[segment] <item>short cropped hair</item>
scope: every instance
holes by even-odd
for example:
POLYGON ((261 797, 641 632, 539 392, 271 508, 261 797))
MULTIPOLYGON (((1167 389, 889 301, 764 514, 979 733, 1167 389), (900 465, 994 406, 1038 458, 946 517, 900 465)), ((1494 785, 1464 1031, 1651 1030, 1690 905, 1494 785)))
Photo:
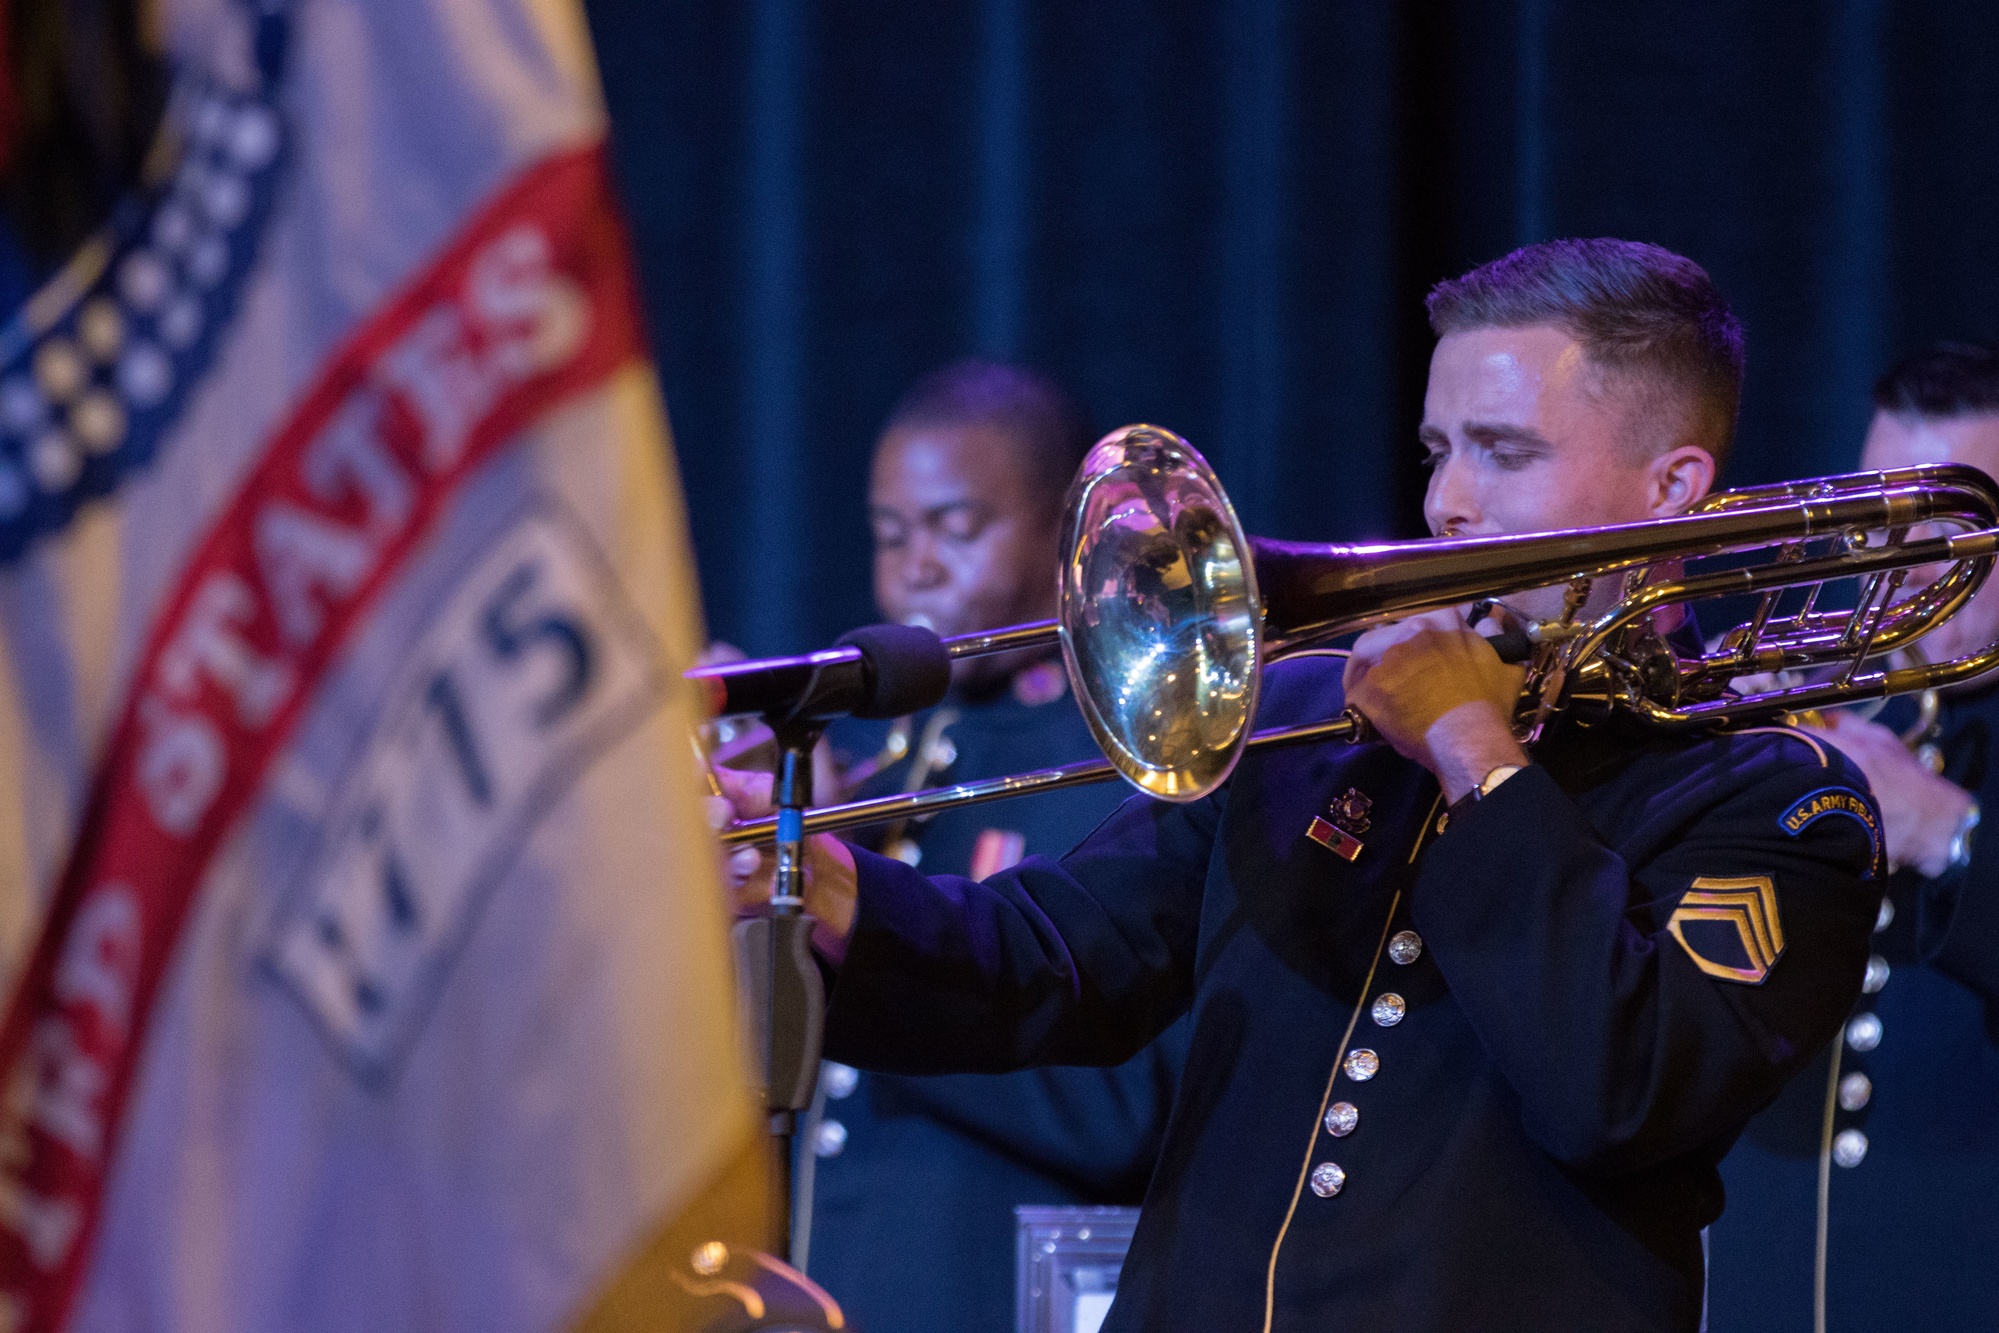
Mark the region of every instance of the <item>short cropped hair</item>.
POLYGON ((1999 412, 1999 348, 1962 342, 1940 341, 1900 362, 1877 381, 1872 394, 1876 408, 1893 414, 1943 418, 1999 412))
MULTIPOLYGON (((1426 300, 1431 326, 1438 335, 1481 328, 1553 325, 1577 340, 1592 363, 1607 377, 1643 380, 1648 391, 1684 402, 1686 415, 1672 422, 1672 440, 1683 439, 1708 451, 1719 470, 1725 463, 1736 429, 1744 372, 1744 330, 1715 283, 1698 263, 1656 245, 1607 238, 1558 240, 1527 246, 1435 287, 1426 300)), ((1668 439, 1639 441, 1649 454, 1664 449, 1668 439)), ((1674 405, 1656 398, 1651 405, 1671 414, 1674 405)))
POLYGON ((1060 505, 1083 458, 1096 438, 1088 419, 1067 394, 1048 377, 1020 366, 975 358, 955 362, 926 376, 898 402, 884 428, 884 435, 901 428, 991 426, 1015 444, 1030 483, 1053 513, 1060 505))

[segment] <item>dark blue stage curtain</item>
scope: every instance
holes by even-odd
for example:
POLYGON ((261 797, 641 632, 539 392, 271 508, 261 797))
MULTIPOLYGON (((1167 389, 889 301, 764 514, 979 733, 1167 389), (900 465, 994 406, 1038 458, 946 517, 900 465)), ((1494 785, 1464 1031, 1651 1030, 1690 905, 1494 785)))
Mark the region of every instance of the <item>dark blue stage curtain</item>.
POLYGON ((1146 419, 1182 431, 1215 461, 1252 530, 1296 539, 1415 535, 1422 483, 1414 437, 1429 346, 1419 299, 1429 283, 1527 240, 1606 233, 1656 241, 1694 256, 1716 275, 1749 327, 1751 374, 1734 482, 1847 468, 1866 418, 1866 388, 1884 361, 1936 336, 1999 338, 1999 7, 1940 0, 1817 4, 1387 3, 938 0, 592 0, 590 8, 714 633, 757 653, 817 647, 869 616, 865 465, 881 416, 916 375, 970 352, 1026 359, 1072 384, 1102 427, 1146 419))

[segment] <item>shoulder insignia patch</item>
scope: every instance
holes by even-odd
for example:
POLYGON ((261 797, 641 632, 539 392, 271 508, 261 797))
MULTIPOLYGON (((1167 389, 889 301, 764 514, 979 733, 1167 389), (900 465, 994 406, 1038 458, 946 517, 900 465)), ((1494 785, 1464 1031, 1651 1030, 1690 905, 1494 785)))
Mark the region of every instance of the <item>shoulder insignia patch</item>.
POLYGON ((1667 923, 1667 929, 1701 971, 1710 976, 1751 985, 1761 984, 1785 948, 1773 881, 1767 875, 1737 878, 1697 877, 1667 923))
POLYGON ((1803 797, 1779 816, 1780 827, 1792 837, 1798 837, 1809 827, 1823 818, 1837 816, 1852 819, 1861 824, 1868 834, 1873 854, 1867 877, 1874 878, 1885 870, 1885 855, 1879 818, 1871 802, 1861 793, 1846 787, 1832 787, 1818 790, 1803 797))

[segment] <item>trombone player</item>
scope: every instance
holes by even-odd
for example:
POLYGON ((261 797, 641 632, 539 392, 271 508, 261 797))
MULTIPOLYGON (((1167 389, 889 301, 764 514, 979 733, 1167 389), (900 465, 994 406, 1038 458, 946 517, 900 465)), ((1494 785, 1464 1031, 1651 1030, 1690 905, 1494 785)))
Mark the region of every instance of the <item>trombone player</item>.
MULTIPOLYGON (((1177 1028, 1118 1068, 1034 1069, 998 1076, 910 1080, 830 1064, 821 1076, 822 1114, 807 1142, 817 1157, 811 1193, 810 1271, 869 1333, 995 1333, 1012 1329, 1014 1210, 1020 1204, 1112 1205, 1138 1203, 1156 1157, 1179 1068, 1184 1033, 1177 1028)), ((883 616, 956 635, 1050 615, 1064 492, 1094 437, 1080 411, 1052 381, 1020 367, 967 359, 922 379, 893 410, 875 451, 869 487, 876 602, 883 616)), ((1009 773, 1094 757, 1095 749, 1057 658, 1043 651, 962 662, 947 703, 894 724, 848 719, 828 733, 831 744, 886 759, 859 794, 1009 773)), ((1119 801, 1114 787, 1044 796, 889 829, 877 845, 927 869, 983 876, 1036 851, 1058 854, 1082 839, 1119 801)))
MULTIPOLYGON (((1164 1147, 1107 1324, 1110 1333, 1163 1329, 1697 1329, 1702 1315, 1702 1230, 1721 1210, 1717 1163, 1744 1123, 1835 1032, 1858 992, 1876 907, 1877 818, 1860 774, 1835 751, 1779 731, 1684 737, 1557 719, 1529 752, 1510 727, 1523 677, 1455 615, 1434 612, 1364 633, 1343 666, 1320 655, 1289 659, 1266 674, 1259 723, 1306 722, 1357 707, 1386 743, 1254 752, 1215 795, 1181 806, 1133 798, 1061 862, 1034 857, 979 883, 921 873, 821 836, 808 849, 807 907, 819 920, 816 945, 837 974, 827 1028, 828 1055, 856 1066, 922 1072, 1122 1061, 1184 1012, 1192 1018, 1190 1053, 1164 1147)), ((1533 245, 1438 287, 1428 301, 1436 344, 1420 437, 1432 469, 1425 514, 1433 533, 1479 534, 1621 522, 1681 513, 1707 492, 1731 442, 1741 381, 1741 329, 1704 270, 1655 246, 1595 239, 1533 245)), ((1539 619, 1560 606, 1561 589, 1514 598, 1511 613, 1539 619)), ((764 792, 738 781, 736 813, 759 813, 764 792)), ((761 871, 741 886, 749 907, 769 893, 761 871)))

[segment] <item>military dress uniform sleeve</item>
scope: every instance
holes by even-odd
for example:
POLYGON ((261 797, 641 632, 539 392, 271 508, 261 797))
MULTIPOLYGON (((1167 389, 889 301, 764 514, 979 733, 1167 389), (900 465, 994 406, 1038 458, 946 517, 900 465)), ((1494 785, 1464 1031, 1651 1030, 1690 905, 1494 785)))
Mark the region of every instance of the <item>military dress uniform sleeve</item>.
POLYGON ((1989 1003, 1999 1003, 1999 845, 1974 843, 1973 858, 1968 866, 1954 867, 1935 879, 1916 879, 1914 898, 1919 905, 1917 944, 1923 960, 1973 991, 1989 1003))
POLYGON ((1572 1168, 1607 1173, 1641 1170, 1736 1133, 1835 1034, 1859 993, 1881 886, 1869 880, 1878 854, 1861 778, 1835 759, 1831 770, 1765 763, 1761 776, 1709 797, 1666 792, 1642 861, 1630 863, 1609 847, 1545 768, 1528 767, 1455 817, 1424 859, 1410 905, 1422 935, 1483 1043, 1520 1098, 1526 1130, 1545 1151, 1572 1168), (1842 792, 1852 817, 1817 819, 1793 835, 1779 822, 1816 792, 1842 792))
MULTIPOLYGON (((1899 912, 1915 909, 1915 945, 1919 959, 1979 995, 1990 1006, 1999 1006, 1999 833, 1989 827, 1971 836, 1969 864, 1953 865, 1934 878, 1905 867, 1894 876, 1891 895, 1899 912)), ((1964 696, 1945 694, 1937 725, 1922 748, 1937 750, 1944 762, 1939 776, 1971 795, 1987 811, 1999 812, 1999 755, 1995 755, 1994 734, 1999 731, 1999 690, 1988 685, 1964 696)), ((1915 715, 1907 698, 1891 702, 1877 720, 1904 732, 1915 715)))
POLYGON ((1190 1021, 1182 1018, 1131 1060, 1111 1068, 1038 1068, 1018 1074, 1004 1097, 994 1097, 992 1083, 984 1075, 944 1076, 910 1081, 902 1085, 902 1095, 940 1120, 977 1137, 1048 1174, 1059 1176, 1096 1195, 1137 1197, 1156 1164, 1186 1056, 1190 1021))
POLYGON ((1112 1065, 1125 1063, 1189 1006, 1202 892, 1224 799, 1221 793, 1183 806, 1132 796, 1060 863, 1035 855, 982 882, 951 876, 926 877, 897 861, 856 850, 859 894, 855 924, 830 999, 825 1046, 829 1057, 858 1067, 903 1074, 1003 1072, 1035 1065, 1112 1065))

